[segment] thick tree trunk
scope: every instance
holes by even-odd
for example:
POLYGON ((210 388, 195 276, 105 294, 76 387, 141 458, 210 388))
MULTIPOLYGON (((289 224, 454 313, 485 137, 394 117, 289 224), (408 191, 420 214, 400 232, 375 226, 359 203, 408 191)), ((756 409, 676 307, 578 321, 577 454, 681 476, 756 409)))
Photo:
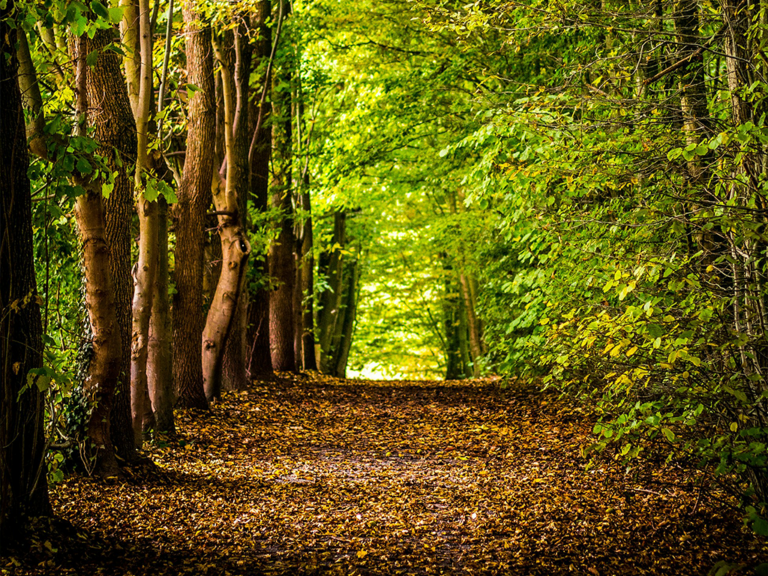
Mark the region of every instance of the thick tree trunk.
MULTIPOLYGON (((263 215, 269 208, 269 168, 271 153, 271 129, 267 126, 271 115, 271 101, 261 101, 261 94, 255 93, 251 103, 249 118, 252 133, 258 128, 250 158, 251 166, 250 197, 255 209, 263 215)), ((273 373, 270 345, 269 316, 269 290, 264 281, 259 288, 250 295, 247 320, 248 328, 248 378, 270 377, 273 373)), ((272 80, 267 75, 267 63, 270 57, 272 45, 271 29, 267 24, 271 12, 269 0, 261 0, 258 4, 258 14, 257 19, 259 34, 256 44, 254 68, 262 71, 256 84, 266 91, 272 80)), ((252 259, 252 264, 257 274, 264 278, 269 274, 266 253, 252 259)))
POLYGON ((150 323, 148 353, 148 390, 151 403, 153 422, 145 418, 142 430, 146 431, 148 425, 152 423, 155 430, 163 432, 175 432, 173 409, 174 404, 171 326, 170 305, 168 290, 169 273, 168 268, 168 241, 167 202, 162 197, 158 202, 158 245, 157 252, 158 260, 153 300, 153 309, 150 323))
POLYGON ((50 511, 44 465, 43 398, 36 384, 24 391, 29 370, 42 366, 42 326, 35 279, 30 184, 27 172, 29 164, 23 110, 17 76, 17 63, 15 53, 16 31, 9 26, 7 19, 14 9, 12 0, 0 13, 0 148, 0 466, 0 551, 20 535, 24 516, 44 514, 50 511))
POLYGON ((115 39, 113 30, 98 30, 92 40, 86 40, 88 53, 99 52, 96 64, 87 73, 87 89, 90 106, 89 123, 94 129, 94 136, 100 145, 99 152, 106 160, 112 171, 116 173, 115 186, 108 198, 104 199, 107 244, 109 249, 109 267, 114 285, 117 320, 120 329, 121 343, 121 370, 111 414, 111 436, 118 455, 129 463, 136 459, 134 436, 132 432, 130 398, 131 326, 133 281, 131 275, 131 222, 133 210, 133 184, 129 175, 130 161, 136 150, 136 128, 120 66, 120 57, 116 53, 102 49, 115 39))
MULTIPOLYGON (((269 260, 270 275, 277 285, 270 294, 269 305, 272 367, 277 371, 296 372, 296 361, 294 345, 294 312, 294 291, 295 279, 294 241, 291 195, 292 173, 292 154, 291 149, 292 135, 291 90, 285 87, 291 85, 293 70, 293 58, 284 57, 274 78, 272 93, 273 119, 272 137, 273 141, 273 172, 271 204, 279 215, 278 236, 270 245, 269 260)), ((281 0, 284 4, 284 15, 288 17, 287 0, 281 0)))
POLYGON ((215 120, 213 64, 210 29, 200 25, 200 16, 190 4, 185 4, 183 12, 186 29, 186 50, 189 82, 201 88, 191 99, 189 109, 186 158, 178 199, 176 230, 175 278, 176 288, 173 310, 173 357, 174 381, 178 394, 178 404, 189 407, 208 408, 203 383, 201 342, 205 322, 202 306, 203 254, 203 235, 206 209, 210 204, 213 169, 214 124, 215 120))
MULTIPOLYGON (((121 364, 121 343, 119 326, 117 322, 113 281, 109 268, 109 251, 106 239, 106 226, 102 196, 102 183, 98 181, 93 182, 80 178, 78 182, 86 192, 77 198, 75 213, 83 245, 83 259, 85 271, 86 290, 85 299, 92 331, 92 342, 93 350, 86 379, 83 385, 85 395, 93 407, 87 425, 87 431, 95 456, 94 471, 103 476, 113 476, 119 472, 110 433, 110 416, 114 394, 120 374, 121 364)), ((75 81, 78 119, 77 134, 84 137, 88 117, 89 105, 87 94, 87 42, 84 36, 73 41, 75 58, 77 63, 75 81)))

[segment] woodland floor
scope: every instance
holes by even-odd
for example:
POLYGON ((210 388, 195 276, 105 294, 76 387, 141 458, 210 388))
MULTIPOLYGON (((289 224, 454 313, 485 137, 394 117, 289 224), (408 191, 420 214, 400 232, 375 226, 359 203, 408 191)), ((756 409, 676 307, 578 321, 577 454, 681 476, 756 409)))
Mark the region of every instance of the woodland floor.
POLYGON ((108 481, 73 475, 55 488, 51 497, 59 521, 39 524, 33 548, 23 556, 0 558, 1 574, 223 574, 580 574, 596 576, 623 574, 704 575, 720 560, 753 565, 768 558, 768 545, 749 536, 735 511, 714 494, 694 487, 695 472, 653 461, 629 471, 607 456, 588 469, 580 450, 591 442, 592 419, 573 406, 523 386, 500 387, 498 382, 381 382, 341 381, 310 377, 255 384, 244 393, 227 395, 209 414, 178 412, 178 435, 147 450, 156 465, 126 474, 125 479, 108 481))

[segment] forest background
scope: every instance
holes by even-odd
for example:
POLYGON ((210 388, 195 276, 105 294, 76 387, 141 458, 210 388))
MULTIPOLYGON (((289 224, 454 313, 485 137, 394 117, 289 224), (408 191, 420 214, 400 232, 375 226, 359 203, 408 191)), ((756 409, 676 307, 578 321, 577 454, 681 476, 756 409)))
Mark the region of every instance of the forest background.
POLYGON ((108 477, 133 462, 153 430, 172 431, 174 405, 204 409, 226 389, 241 389, 251 379, 318 368, 327 374, 467 378, 489 373, 534 379, 590 406, 601 416, 592 450, 612 449, 628 463, 660 444, 671 459, 691 460, 735 494, 753 531, 768 536, 766 281, 768 134, 766 123, 768 5, 744 0, 453 2, 440 0, 199 2, 0 1, 0 188, 0 270, 2 381, 0 448, 0 542, 23 515, 47 511, 47 482, 57 482, 72 463, 108 477))

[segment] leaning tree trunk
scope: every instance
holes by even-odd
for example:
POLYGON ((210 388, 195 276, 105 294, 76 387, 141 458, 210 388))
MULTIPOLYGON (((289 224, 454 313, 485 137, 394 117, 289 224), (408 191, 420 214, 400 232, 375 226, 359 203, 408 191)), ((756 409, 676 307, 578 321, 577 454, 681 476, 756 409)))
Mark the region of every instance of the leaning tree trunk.
MULTIPOLYGON (((247 178, 240 172, 248 167, 248 140, 243 136, 236 141, 234 134, 234 124, 236 104, 235 83, 230 46, 216 42, 216 54, 221 66, 222 88, 222 97, 224 108, 224 123, 226 178, 218 174, 213 196, 218 218, 218 232, 221 240, 222 266, 215 293, 211 303, 202 337, 203 371, 206 398, 210 401, 220 398, 222 390, 223 361, 226 342, 231 331, 241 292, 244 286, 246 266, 251 250, 245 231, 240 219, 238 191, 235 186, 242 184, 247 178)), ((225 38, 233 38, 231 33, 225 33, 225 38)))
POLYGON ((21 96, 17 78, 16 33, 7 20, 14 9, 12 0, 0 13, 0 142, 0 544, 0 550, 19 536, 24 516, 49 513, 47 483, 44 469, 43 398, 36 384, 25 390, 29 370, 42 366, 42 328, 34 268, 30 183, 27 173, 29 164, 21 96))
MULTIPOLYGON (((251 130, 253 134, 253 144, 250 153, 250 198, 256 211, 263 215, 269 209, 269 169, 271 154, 271 130, 268 124, 271 114, 271 103, 264 97, 271 83, 271 79, 267 69, 272 47, 271 27, 267 25, 271 10, 269 0, 259 0, 258 5, 258 38, 255 45, 255 57, 254 68, 263 71, 258 81, 263 94, 254 94, 259 100, 252 99, 249 117, 251 130)), ((273 372, 270 347, 269 312, 269 292, 265 281, 250 296, 247 319, 248 329, 247 344, 248 376, 252 378, 272 376, 273 372)), ((261 254, 261 258, 251 258, 255 273, 263 279, 268 275, 267 254, 261 254)), ((260 234, 252 225, 252 233, 260 234)))
MULTIPOLYGON (((245 23, 242 19, 238 26, 234 31, 234 46, 235 60, 234 75, 235 107, 233 123, 233 137, 234 157, 233 161, 237 164, 234 174, 235 180, 232 184, 232 188, 237 191, 237 208, 243 230, 248 231, 247 204, 250 182, 249 149, 250 140, 249 107, 250 80, 252 53, 252 48, 249 43, 245 23)), ((226 340, 223 362, 223 388, 230 390, 242 390, 248 386, 246 334, 247 330, 248 290, 245 285, 240 291, 237 305, 229 334, 226 340)))
POLYGON ((129 162, 136 150, 136 128, 120 66, 120 58, 118 54, 103 49, 115 39, 113 30, 98 30, 92 40, 86 40, 88 53, 97 52, 98 56, 95 66, 90 69, 87 78, 88 99, 90 103, 89 125, 94 128, 94 136, 100 145, 99 152, 116 175, 114 188, 108 198, 104 199, 107 244, 109 249, 109 267, 114 285, 117 320, 120 329, 121 343, 121 370, 111 414, 111 436, 118 455, 129 463, 136 459, 134 436, 132 431, 130 410, 131 304, 133 285, 131 274, 131 225, 133 201, 133 186, 128 172, 129 162))
POLYGON ((208 408, 203 385, 202 356, 201 344, 205 320, 202 307, 204 222, 206 211, 210 203, 213 172, 213 150, 215 135, 215 115, 213 69, 210 28, 200 25, 201 16, 188 2, 183 9, 186 32, 186 50, 189 82, 200 88, 190 100, 189 108, 186 156, 181 184, 178 195, 176 234, 175 275, 176 290, 173 309, 173 362, 174 382, 179 396, 178 404, 189 407, 208 408))

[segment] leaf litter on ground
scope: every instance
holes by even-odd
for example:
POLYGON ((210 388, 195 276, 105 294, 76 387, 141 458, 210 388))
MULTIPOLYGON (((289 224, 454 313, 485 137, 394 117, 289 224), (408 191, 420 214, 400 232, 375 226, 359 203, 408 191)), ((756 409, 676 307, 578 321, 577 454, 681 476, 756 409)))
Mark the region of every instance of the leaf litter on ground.
POLYGON ((744 528, 730 500, 714 488, 702 493, 696 470, 660 460, 633 464, 631 469, 606 456, 590 467, 581 450, 592 443, 593 417, 564 400, 520 382, 504 388, 498 379, 453 382, 384 382, 340 380, 316 375, 255 382, 247 391, 226 394, 210 413, 177 411, 177 435, 156 441, 145 450, 155 465, 126 469, 125 478, 112 481, 73 475, 52 490, 55 521, 38 521, 27 553, 0 559, 1 574, 245 575, 250 574, 580 574, 598 576, 619 574, 702 575, 719 562, 754 566, 768 558, 768 546, 744 528))

